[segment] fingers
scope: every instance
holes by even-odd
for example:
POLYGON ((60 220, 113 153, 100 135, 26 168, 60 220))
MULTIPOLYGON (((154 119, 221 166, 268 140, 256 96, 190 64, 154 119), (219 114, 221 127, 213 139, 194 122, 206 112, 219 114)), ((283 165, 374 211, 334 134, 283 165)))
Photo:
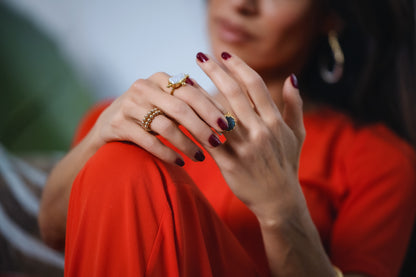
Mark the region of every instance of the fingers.
MULTIPOLYGON (((187 77, 186 84, 174 90, 173 95, 176 99, 171 99, 175 105, 180 105, 177 99, 181 100, 193 109, 202 120, 217 131, 221 132, 227 129, 227 122, 224 115, 226 112, 218 103, 214 103, 209 94, 193 80, 187 77)), ((157 84, 159 84, 160 89, 167 93, 171 94, 172 89, 167 87, 169 75, 162 73, 158 73, 151 76, 149 79, 153 81, 157 84)), ((167 109, 165 112, 170 113, 167 109)))
MULTIPOLYGON (((144 118, 146 113, 145 108, 132 105, 131 107, 124 107, 124 114, 120 116, 116 116, 118 120, 113 119, 104 131, 110 139, 107 141, 116 140, 127 141, 135 143, 162 160, 171 163, 175 163, 183 167, 184 163, 182 157, 172 149, 164 144, 153 134, 146 131, 138 118, 144 118)), ((174 145, 178 147, 175 147, 194 161, 203 161, 205 158, 202 150, 184 134, 179 129, 176 124, 162 114, 157 114, 150 122, 149 129, 161 135, 174 145)))
MULTIPOLYGON (((157 133, 166 139, 180 151, 190 158, 195 161, 203 161, 205 158, 201 149, 188 137, 183 133, 173 121, 163 115, 159 115, 153 119, 151 127, 152 131, 157 133)), ((170 161, 174 161, 173 157, 169 157, 170 161)), ((152 146, 158 146, 157 144, 152 146)), ((160 153, 160 151, 157 152, 160 153)))
POLYGON ((283 88, 282 96, 284 104, 283 118, 286 123, 292 130, 297 138, 301 141, 303 141, 305 134, 305 130, 303 122, 303 104, 298 88, 298 82, 296 76, 293 74, 285 80, 283 88))
MULTIPOLYGON (((121 112, 119 118, 124 119, 116 121, 112 126, 124 126, 125 130, 117 138, 117 140, 124 139, 135 143, 165 161, 175 163, 181 165, 178 161, 183 161, 180 155, 165 145, 153 134, 146 131, 147 128, 163 137, 177 149, 195 161, 203 161, 205 158, 202 150, 187 136, 178 128, 178 123, 183 125, 205 148, 212 148, 220 145, 221 143, 218 137, 211 129, 210 124, 215 125, 217 130, 221 125, 223 130, 228 127, 227 123, 221 124, 220 119, 226 122, 223 113, 217 107, 203 92, 199 91, 199 87, 193 87, 194 84, 186 85, 179 88, 175 91, 175 94, 179 92, 181 96, 171 96, 165 85, 169 76, 164 73, 157 73, 147 80, 142 79, 135 82, 127 93, 114 102, 123 103, 114 109, 121 112), (149 112, 156 107, 164 113, 149 112), (147 126, 141 122, 148 120, 147 126), (126 118, 129 124, 124 124, 126 118), (126 130, 125 126, 130 126, 126 130)), ((113 134, 118 132, 113 128, 113 134)))
MULTIPOLYGON (((161 90, 158 85, 148 80, 142 80, 135 85, 137 92, 135 97, 141 98, 136 100, 136 102, 144 101, 148 101, 148 106, 144 106, 147 111, 143 111, 143 104, 139 105, 142 117, 145 114, 155 106, 162 110, 171 121, 176 122, 184 126, 194 137, 197 140, 205 147, 215 147, 219 145, 219 139, 208 124, 203 120, 198 111, 197 111, 176 96, 172 96, 161 90)), ((160 132, 165 138, 169 140, 172 134, 168 131, 160 132)), ((155 120, 152 124, 152 130, 159 128, 155 120)), ((211 102, 212 109, 216 109, 211 102)), ((180 146, 175 144, 174 146, 180 148, 180 146)), ((186 89, 182 87, 177 90, 186 89)), ((165 129, 169 125, 164 125, 165 129)), ((217 112, 223 116, 218 110, 217 112)), ((172 130, 171 126, 168 130, 172 130)))
MULTIPOLYGON (((210 78, 230 103, 232 108, 237 115, 240 123, 246 120, 252 121, 257 113, 267 125, 273 126, 282 119, 282 115, 271 96, 267 87, 260 75, 251 68, 241 59, 226 52, 222 53, 223 64, 227 71, 222 68, 215 62, 204 54, 200 53, 197 54, 198 64, 210 78), (250 105, 254 104, 254 108, 250 105)), ((299 139, 303 139, 305 132, 303 123, 302 102, 297 86, 297 80, 295 75, 291 75, 284 84, 282 96, 284 104, 283 119, 299 139)), ((257 126, 249 122, 245 126, 257 126)))
POLYGON ((240 122, 248 126, 255 125, 257 120, 256 115, 252 112, 253 110, 252 105, 250 100, 235 79, 210 58, 202 53, 198 53, 197 56, 198 64, 201 68, 207 75, 218 89, 225 97, 229 103, 240 122))
MULTIPOLYGON (((132 121, 131 121, 124 125, 126 134, 130 134, 126 139, 131 142, 135 143, 135 144, 140 146, 147 151, 162 160, 169 163, 174 163, 182 167, 185 164, 183 158, 177 153, 172 149, 162 143, 156 136, 150 135, 138 125, 132 121)), ((193 155, 190 156, 195 160, 195 157, 192 157, 193 155)), ((200 151, 199 149, 196 151, 200 151)))
POLYGON ((263 80, 259 74, 250 67, 242 60, 238 56, 232 55, 224 51, 221 56, 223 60, 223 63, 229 72, 239 83, 243 90, 247 93, 257 112, 262 118, 266 120, 270 118, 280 117, 280 114, 263 80))

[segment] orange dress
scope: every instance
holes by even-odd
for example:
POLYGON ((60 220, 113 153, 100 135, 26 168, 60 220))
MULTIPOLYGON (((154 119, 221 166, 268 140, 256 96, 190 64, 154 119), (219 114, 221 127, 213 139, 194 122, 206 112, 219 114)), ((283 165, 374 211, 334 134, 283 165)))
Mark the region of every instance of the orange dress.
MULTIPOLYGON (((268 267, 258 223, 254 215, 230 191, 213 159, 205 152, 205 162, 194 162, 185 157, 184 168, 164 163, 142 149, 130 143, 114 142, 105 145, 90 159, 78 175, 73 185, 68 211, 64 276, 268 276, 268 267)), ((416 212, 414 201, 416 190, 416 156, 414 150, 380 123, 360 128, 355 126, 348 117, 330 109, 323 109, 306 115, 304 119, 307 135, 302 151, 299 178, 312 218, 320 234, 324 246, 332 262, 346 272, 357 272, 374 276, 397 276, 407 247, 416 212)), ((84 137, 108 103, 104 103, 92 110, 82 123, 75 139, 77 143, 84 137)))

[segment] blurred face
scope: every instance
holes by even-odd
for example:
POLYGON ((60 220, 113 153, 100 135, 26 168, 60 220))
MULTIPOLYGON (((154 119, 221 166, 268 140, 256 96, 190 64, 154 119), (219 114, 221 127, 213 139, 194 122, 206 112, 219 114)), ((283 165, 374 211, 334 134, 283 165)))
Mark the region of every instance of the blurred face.
POLYGON ((299 72, 306 61, 316 38, 321 29, 321 22, 318 10, 317 0, 208 0, 208 23, 213 53, 217 58, 225 50, 236 54, 242 58, 252 67, 263 75, 269 73, 286 75, 293 72, 299 72))

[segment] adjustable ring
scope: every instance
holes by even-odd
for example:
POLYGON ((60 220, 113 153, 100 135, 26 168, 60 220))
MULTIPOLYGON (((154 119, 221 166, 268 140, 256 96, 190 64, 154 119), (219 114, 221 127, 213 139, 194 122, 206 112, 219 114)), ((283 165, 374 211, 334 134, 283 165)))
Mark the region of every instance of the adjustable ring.
POLYGON ((189 75, 188 74, 180 73, 169 78, 169 82, 167 88, 172 88, 170 94, 173 95, 174 91, 184 85, 186 85, 189 75))
POLYGON ((237 124, 236 118, 232 115, 231 114, 229 111, 226 115, 225 113, 225 117, 227 121, 228 125, 228 129, 224 131, 230 132, 228 131, 232 131, 236 126, 236 122, 237 124))
POLYGON ((159 115, 163 115, 164 114, 160 109, 155 107, 146 114, 141 122, 141 125, 144 130, 148 132, 151 132, 151 124, 154 119, 159 115))

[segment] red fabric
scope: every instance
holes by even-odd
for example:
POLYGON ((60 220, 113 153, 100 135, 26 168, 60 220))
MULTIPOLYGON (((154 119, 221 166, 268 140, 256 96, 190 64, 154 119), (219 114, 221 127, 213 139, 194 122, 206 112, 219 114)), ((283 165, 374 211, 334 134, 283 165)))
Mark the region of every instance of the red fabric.
MULTIPOLYGON (((108 275, 141 276, 253 276, 259 273, 267 276, 267 264, 258 223, 254 215, 231 193, 212 158, 206 153, 206 160, 200 164, 185 158, 186 165, 183 169, 163 163, 138 147, 127 143, 110 143, 103 147, 90 160, 78 176, 73 186, 68 214, 65 276, 97 276, 108 275)), ((397 276, 405 253, 416 212, 414 201, 416 193, 416 158, 413 149, 381 124, 359 128, 354 126, 348 117, 329 109, 323 109, 318 112, 305 115, 305 124, 307 135, 301 155, 300 180, 311 215, 332 262, 346 272, 357 272, 375 276, 397 276)), ((101 105, 87 116, 76 137, 76 144, 86 134, 106 105, 101 105)))

